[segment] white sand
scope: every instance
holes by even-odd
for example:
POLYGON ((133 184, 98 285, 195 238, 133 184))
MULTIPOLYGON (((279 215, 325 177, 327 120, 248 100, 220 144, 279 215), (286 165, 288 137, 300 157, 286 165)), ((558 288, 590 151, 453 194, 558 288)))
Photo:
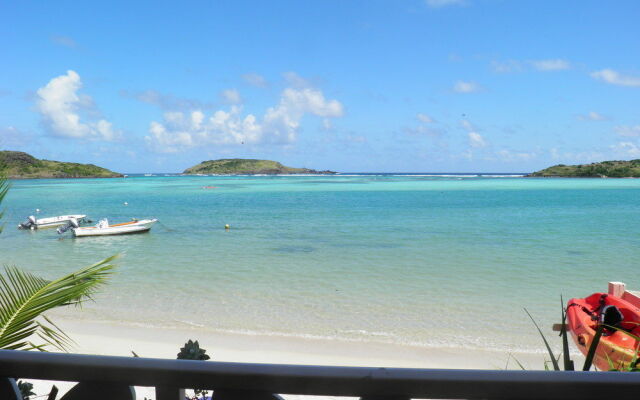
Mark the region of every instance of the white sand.
MULTIPOLYGON (((122 356, 132 356, 132 350, 142 357, 175 359, 180 347, 189 339, 198 340, 200 345, 216 361, 321 365, 364 366, 387 367, 472 369, 504 369, 509 357, 508 353, 475 350, 431 348, 364 342, 234 334, 201 331, 194 329, 154 329, 131 326, 80 322, 58 321, 60 326, 76 341, 77 347, 72 351, 77 353, 122 356)), ((543 369, 544 354, 530 354, 514 353, 515 357, 528 369, 543 369)), ((51 382, 33 381, 37 395, 47 393, 51 386, 51 382)), ((155 398, 152 388, 138 388, 136 392, 139 400, 145 397, 155 398)), ((61 394, 70 388, 73 384, 58 382, 61 394)), ((512 359, 508 368, 519 368, 512 359)))

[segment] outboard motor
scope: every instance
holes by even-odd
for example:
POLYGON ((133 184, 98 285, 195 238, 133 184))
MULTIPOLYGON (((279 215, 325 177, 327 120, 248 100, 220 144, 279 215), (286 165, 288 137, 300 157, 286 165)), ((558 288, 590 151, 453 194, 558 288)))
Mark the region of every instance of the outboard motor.
POLYGON ((20 229, 36 229, 37 225, 36 222, 36 218, 33 216, 29 216, 27 220, 24 222, 19 224, 18 227, 20 229))
POLYGON ((67 224, 58 228, 57 231, 58 234, 60 234, 64 233, 70 229, 74 228, 78 228, 79 226, 78 222, 75 218, 71 218, 67 224))

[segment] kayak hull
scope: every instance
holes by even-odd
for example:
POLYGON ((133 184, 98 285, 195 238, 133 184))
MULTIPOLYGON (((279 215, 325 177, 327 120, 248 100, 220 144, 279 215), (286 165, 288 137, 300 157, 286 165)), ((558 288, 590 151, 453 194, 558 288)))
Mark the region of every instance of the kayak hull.
POLYGON ((604 306, 613 305, 622 313, 623 318, 618 329, 608 329, 601 337, 592 363, 600 370, 623 369, 629 366, 640 346, 640 342, 634 338, 640 336, 640 308, 618 297, 602 293, 595 293, 585 298, 577 298, 569 300, 567 310, 567 327, 578 349, 586 356, 595 336, 598 323, 599 314, 604 306))

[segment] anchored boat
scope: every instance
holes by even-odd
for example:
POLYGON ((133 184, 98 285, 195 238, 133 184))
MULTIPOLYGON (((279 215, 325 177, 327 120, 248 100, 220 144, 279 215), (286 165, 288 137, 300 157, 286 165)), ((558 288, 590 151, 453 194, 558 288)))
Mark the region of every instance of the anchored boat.
POLYGON ((52 217, 44 218, 37 218, 34 216, 29 216, 25 222, 19 224, 18 227, 20 229, 37 229, 60 226, 67 224, 72 220, 74 220, 78 223, 84 222, 86 215, 65 215, 61 216, 52 217))
POLYGON ((624 368, 629 366, 640 346, 640 340, 636 340, 640 335, 640 308, 622 298, 606 293, 595 293, 587 297, 572 299, 568 302, 567 311, 567 327, 580 351, 586 355, 600 325, 604 331, 598 345, 593 362, 598 369, 606 371, 612 368, 624 368))
POLYGON ((75 237, 94 236, 116 235, 140 233, 149 231, 157 219, 145 219, 139 220, 135 219, 129 222, 121 223, 110 225, 107 219, 101 219, 98 224, 92 227, 80 227, 75 220, 70 220, 68 224, 63 227, 58 228, 58 233, 61 234, 70 229, 75 237))

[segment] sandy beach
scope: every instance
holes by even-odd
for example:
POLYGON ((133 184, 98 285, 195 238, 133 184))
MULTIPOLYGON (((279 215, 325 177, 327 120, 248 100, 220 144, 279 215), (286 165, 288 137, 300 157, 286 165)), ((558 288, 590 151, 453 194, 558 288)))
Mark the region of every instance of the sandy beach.
MULTIPOLYGON (((202 348, 206 349, 212 361, 291 364, 423 368, 468 369, 519 369, 518 365, 509 359, 509 353, 473 350, 433 348, 355 341, 328 340, 286 337, 265 336, 211 332, 194 329, 162 329, 122 325, 68 321, 62 320, 59 324, 76 342, 75 353, 121 356, 132 356, 132 351, 142 357, 175 359, 180 347, 189 339, 198 340, 202 348)), ((544 354, 512 353, 527 369, 543 369, 544 354)), ((153 388, 136 388, 137 399, 155 398, 153 388)), ((33 381, 37 395, 48 392, 52 382, 33 381)), ((71 387, 72 383, 56 382, 62 393, 71 387)), ((302 396, 286 396, 287 399, 296 399, 302 396)))

